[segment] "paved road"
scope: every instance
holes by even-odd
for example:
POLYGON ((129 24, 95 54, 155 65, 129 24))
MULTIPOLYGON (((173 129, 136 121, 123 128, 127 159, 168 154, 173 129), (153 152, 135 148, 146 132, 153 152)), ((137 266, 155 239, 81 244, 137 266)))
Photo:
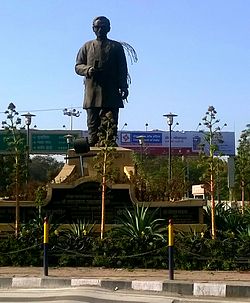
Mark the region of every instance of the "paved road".
POLYGON ((57 303, 61 302, 68 303, 82 302, 91 303, 113 303, 117 302, 128 303, 172 303, 173 299, 162 296, 154 295, 147 293, 140 294, 135 292, 115 291, 111 291, 98 288, 91 288, 87 288, 59 289, 26 289, 19 290, 15 289, 7 290, 0 290, 0 302, 31 302, 38 303, 43 302, 57 303))
POLYGON ((174 297, 161 294, 143 293, 132 291, 111 291, 97 288, 83 287, 85 288, 49 289, 16 289, 0 290, 0 303, 20 303, 27 302, 42 303, 46 302, 55 303, 77 303, 81 302, 86 303, 137 303, 209 303, 249 303, 250 299, 239 299, 231 298, 233 299, 204 298, 182 297, 184 296, 174 297))

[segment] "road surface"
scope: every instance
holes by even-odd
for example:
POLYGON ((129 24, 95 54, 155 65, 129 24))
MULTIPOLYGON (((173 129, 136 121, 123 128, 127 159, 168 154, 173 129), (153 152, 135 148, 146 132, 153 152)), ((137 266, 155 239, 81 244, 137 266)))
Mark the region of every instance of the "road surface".
POLYGON ((77 303, 81 302, 86 303, 138 303, 211 303, 250 303, 250 298, 243 299, 227 298, 201 298, 177 296, 168 296, 167 294, 147 292, 142 292, 119 290, 114 291, 92 287, 86 287, 82 288, 49 289, 0 289, 0 302, 3 303, 20 303, 26 302, 43 303, 47 302, 52 303, 77 303))

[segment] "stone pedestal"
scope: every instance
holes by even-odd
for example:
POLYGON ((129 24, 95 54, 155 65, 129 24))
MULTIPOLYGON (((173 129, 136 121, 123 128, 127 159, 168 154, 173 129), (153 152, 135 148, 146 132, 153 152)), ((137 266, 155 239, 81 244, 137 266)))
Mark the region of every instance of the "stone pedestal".
MULTIPOLYGON (((65 208, 65 215, 71 213, 70 218, 75 220, 78 215, 84 216, 84 213, 89 220, 100 218, 101 206, 100 178, 94 166, 96 162, 95 157, 102 149, 97 147, 92 147, 88 153, 84 154, 76 154, 74 149, 69 150, 67 162, 49 189, 50 193, 47 200, 48 204, 44 207, 49 211, 54 212, 58 209, 65 208), (63 206, 60 200, 63 200, 63 206)), ((143 205, 153 210, 157 208, 159 217, 167 219, 172 218, 176 227, 178 226, 183 230, 192 228, 198 230, 204 229, 203 220, 203 206, 206 205, 206 201, 201 199, 185 199, 173 202, 167 201, 154 201, 148 202, 138 201, 135 196, 134 187, 130 180, 131 175, 134 174, 134 169, 132 155, 132 150, 119 147, 114 151, 113 167, 118 171, 118 179, 113 183, 108 185, 106 200, 106 207, 107 223, 111 224, 115 224, 116 217, 122 212, 124 208, 132 209, 133 205, 143 205)))
MULTIPOLYGON (((64 166, 62 170, 59 174, 55 179, 55 183, 66 183, 71 182, 79 178, 86 177, 96 180, 98 177, 97 171, 94 167, 96 162, 95 157, 102 149, 98 147, 91 147, 90 152, 83 154, 76 154, 75 149, 70 149, 67 154, 67 162, 64 166)), ((132 158, 133 150, 117 147, 113 153, 114 157, 113 166, 116 170, 118 179, 123 182, 122 183, 126 182, 126 177, 128 183, 131 174, 134 174, 134 168, 132 158)))
MULTIPOLYGON (((48 193, 46 198, 46 202, 42 209, 48 214, 52 214, 55 220, 63 224, 70 224, 80 219, 84 219, 89 222, 96 223, 99 227, 101 216, 101 179, 94 167, 96 162, 94 157, 100 152, 101 148, 93 147, 87 154, 77 154, 73 149, 68 151, 67 158, 67 162, 61 171, 52 183, 48 184, 48 193)), ((175 230, 185 230, 189 232, 190 228, 197 231, 201 231, 204 227, 203 220, 203 207, 207 201, 199 199, 186 199, 174 202, 166 201, 161 201, 139 202, 136 198, 133 184, 130 180, 131 175, 134 174, 134 169, 131 150, 118 147, 114 152, 113 166, 117 171, 117 177, 115 182, 107 185, 105 201, 106 227, 113 227, 117 222, 117 217, 121 215, 126 208, 132 210, 135 205, 150 207, 150 211, 157 209, 157 216, 166 220, 166 224, 171 217, 175 226, 175 230)), ((0 222, 13 223, 15 218, 15 201, 6 203, 0 203, 0 222), (6 214, 9 214, 7 219, 6 214)), ((28 203, 22 201, 20 204, 22 221, 26 221, 32 217, 35 205, 32 202, 28 203)))

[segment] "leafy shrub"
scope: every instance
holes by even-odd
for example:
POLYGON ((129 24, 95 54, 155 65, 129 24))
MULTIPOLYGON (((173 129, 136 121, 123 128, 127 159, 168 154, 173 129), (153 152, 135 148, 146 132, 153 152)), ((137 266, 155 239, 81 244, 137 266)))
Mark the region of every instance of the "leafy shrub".
MULTIPOLYGON (((127 211, 120 221, 121 226, 106 233, 105 238, 101 240, 98 235, 93 234, 93 226, 83 221, 78 221, 67 229, 58 232, 57 225, 51 224, 49 246, 49 266, 100 266, 116 268, 168 268, 168 250, 166 232, 162 233, 162 221, 155 219, 154 214, 148 212, 147 207, 139 210, 135 208, 134 211, 127 211)), ((227 211, 226 214, 240 216, 241 225, 237 225, 234 219, 224 218, 225 212, 221 211, 223 221, 226 226, 217 231, 217 239, 211 239, 209 232, 199 233, 191 230, 187 233, 175 233, 174 250, 175 268, 186 270, 250 270, 250 242, 249 213, 248 209, 243 214, 233 210, 227 211)), ((27 224, 22 226, 20 235, 17 239, 13 236, 0 240, 0 266, 42 266, 43 247, 42 242, 43 233, 42 221, 32 220, 27 224)))

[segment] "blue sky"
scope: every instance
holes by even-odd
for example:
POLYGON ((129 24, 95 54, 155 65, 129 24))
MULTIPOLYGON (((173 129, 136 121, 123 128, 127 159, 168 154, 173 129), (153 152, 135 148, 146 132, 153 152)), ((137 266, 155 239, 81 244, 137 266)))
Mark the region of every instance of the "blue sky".
POLYGON ((180 123, 174 130, 195 130, 210 104, 216 108, 221 124, 229 124, 223 131, 236 131, 236 139, 250 121, 249 117, 250 109, 250 21, 250 0, 144 0, 23 0, 0 0, 0 113, 0 119, 5 120, 4 112, 10 102, 14 103, 21 114, 28 111, 37 115, 32 122, 40 129, 62 129, 63 125, 70 127, 70 118, 63 115, 62 108, 76 108, 82 112, 81 117, 73 119, 73 129, 86 129, 86 112, 81 109, 83 96, 82 78, 74 73, 75 56, 84 42, 95 38, 91 28, 93 18, 99 15, 106 15, 112 23, 109 38, 129 43, 136 49, 139 60, 132 66, 128 58, 128 67, 132 80, 128 102, 120 113, 119 129, 127 122, 126 130, 145 130, 145 123, 149 123, 148 130, 155 129, 168 130, 164 114, 171 112, 179 114, 175 121, 180 123))

